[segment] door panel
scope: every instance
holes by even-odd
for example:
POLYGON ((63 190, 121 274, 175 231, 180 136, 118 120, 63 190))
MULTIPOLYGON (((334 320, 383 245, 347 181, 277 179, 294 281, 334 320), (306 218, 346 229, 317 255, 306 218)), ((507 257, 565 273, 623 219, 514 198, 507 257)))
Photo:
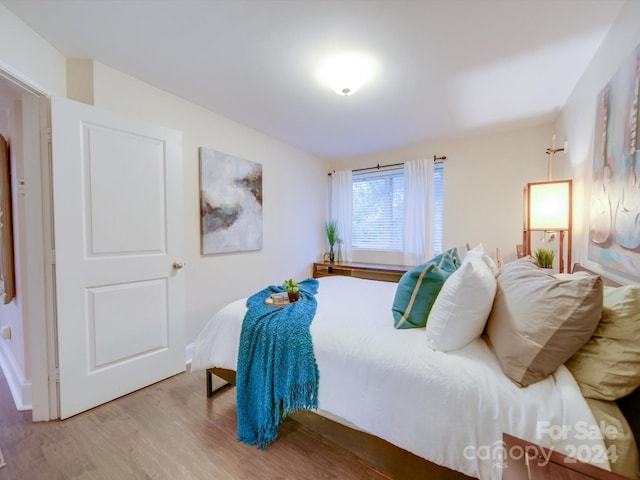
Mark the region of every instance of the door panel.
POLYGON ((88 147, 84 156, 85 185, 90 186, 85 194, 87 203, 90 207, 86 212, 87 236, 90 240, 90 251, 92 255, 113 254, 128 254, 142 252, 166 253, 165 170, 162 140, 131 135, 127 132, 112 130, 100 126, 84 124, 84 135, 88 147), (113 217, 114 212, 118 212, 118 218, 113 217), (113 229, 114 221, 119 225, 113 229))
POLYGON ((185 370, 184 310, 184 272, 171 269, 174 261, 182 262, 183 252, 181 134, 176 131, 148 124, 65 99, 52 98, 52 159, 56 276, 56 286, 61 418, 65 418, 185 370))
POLYGON ((166 305, 167 301, 167 286, 164 279, 125 284, 113 285, 87 289, 88 297, 89 346, 93 353, 90 357, 90 375, 95 370, 133 359, 159 350, 168 348, 167 335, 169 325, 166 305))

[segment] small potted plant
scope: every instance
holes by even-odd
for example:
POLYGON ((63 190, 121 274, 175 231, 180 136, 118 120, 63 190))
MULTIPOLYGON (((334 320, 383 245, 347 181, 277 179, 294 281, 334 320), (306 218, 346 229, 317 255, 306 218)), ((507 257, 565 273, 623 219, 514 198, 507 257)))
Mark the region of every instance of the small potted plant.
POLYGON ((335 256, 333 248, 337 240, 337 224, 335 220, 330 220, 325 223, 325 230, 327 237, 328 242, 330 246, 329 256, 329 260, 332 264, 334 262, 335 256))
POLYGON ((555 257, 555 251, 548 249, 537 249, 534 253, 534 258, 538 267, 545 269, 549 269, 553 268, 553 264, 555 257))
POLYGON ((291 279, 284 281, 283 285, 288 295, 289 301, 291 303, 298 301, 300 298, 300 292, 299 294, 300 287, 296 282, 291 279))

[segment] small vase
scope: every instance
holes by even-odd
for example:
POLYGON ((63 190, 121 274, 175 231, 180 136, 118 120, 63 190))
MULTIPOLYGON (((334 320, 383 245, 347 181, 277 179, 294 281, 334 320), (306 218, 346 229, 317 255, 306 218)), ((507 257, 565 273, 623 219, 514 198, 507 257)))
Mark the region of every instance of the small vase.
POLYGON ((289 301, 291 303, 293 303, 299 300, 300 298, 300 293, 298 292, 287 292, 289 301))
POLYGON ((335 258, 334 249, 333 251, 333 246, 330 247, 329 255, 329 259, 330 263, 334 263, 335 258))

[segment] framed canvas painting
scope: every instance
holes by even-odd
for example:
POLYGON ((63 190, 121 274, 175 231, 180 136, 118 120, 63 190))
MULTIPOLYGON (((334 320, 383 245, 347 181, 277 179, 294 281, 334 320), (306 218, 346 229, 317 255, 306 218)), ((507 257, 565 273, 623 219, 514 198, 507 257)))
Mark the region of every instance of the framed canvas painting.
POLYGON ((263 241, 262 198, 262 168, 260 164, 200 146, 199 152, 200 160, 200 181, 201 245, 203 254, 211 254, 255 250, 261 250, 263 241))
POLYGON ((640 278, 640 138, 638 128, 638 121, 640 94, 640 44, 603 89, 598 97, 595 134, 593 179, 591 197, 589 241, 589 259, 600 264, 605 268, 633 278, 640 278))
POLYGON ((12 211, 10 181, 10 166, 8 146, 4 137, 0 134, 0 294, 3 298, 3 304, 10 303, 15 296, 14 259, 12 224, 12 211))

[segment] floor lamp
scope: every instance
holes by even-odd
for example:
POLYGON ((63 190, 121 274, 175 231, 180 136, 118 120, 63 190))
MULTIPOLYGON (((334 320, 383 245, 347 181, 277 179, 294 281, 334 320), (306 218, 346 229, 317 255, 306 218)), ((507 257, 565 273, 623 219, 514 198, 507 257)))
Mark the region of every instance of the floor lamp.
POLYGON ((524 236, 523 241, 526 255, 531 255, 531 232, 535 231, 552 232, 559 231, 559 273, 565 272, 564 254, 564 240, 566 234, 568 247, 567 262, 570 268, 572 245, 571 241, 572 225, 572 180, 551 181, 528 183, 524 192, 524 236))

